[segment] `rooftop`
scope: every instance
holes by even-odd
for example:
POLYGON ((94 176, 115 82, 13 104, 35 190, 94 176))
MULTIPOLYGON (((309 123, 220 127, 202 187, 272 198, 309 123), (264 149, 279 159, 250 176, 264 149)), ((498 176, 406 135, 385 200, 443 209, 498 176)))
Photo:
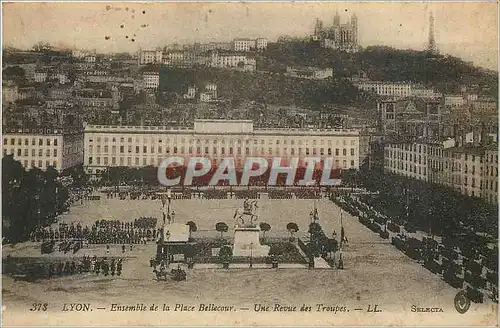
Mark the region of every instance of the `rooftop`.
POLYGON ((362 80, 355 83, 356 84, 370 84, 389 85, 394 85, 392 84, 401 85, 412 85, 410 86, 416 85, 412 82, 406 81, 394 81, 396 82, 388 81, 376 81, 366 80, 362 80))
MULTIPOLYGON (((225 134, 268 135, 282 135, 287 136, 291 135, 302 136, 325 135, 342 135, 359 136, 359 131, 356 129, 324 129, 302 128, 258 128, 248 127, 245 129, 234 128, 221 130, 220 128, 216 130, 211 129, 198 131, 191 127, 156 126, 134 126, 88 125, 84 128, 86 132, 106 133, 161 133, 184 134, 225 134)), ((219 120, 199 120, 198 123, 240 123, 251 124, 253 121, 245 120, 237 120, 233 121, 219 120)))
POLYGON ((486 147, 482 146, 476 147, 467 145, 467 146, 458 147, 454 147, 448 148, 446 150, 451 152, 458 153, 465 153, 475 155, 482 155, 486 151, 486 147))
POLYGON ((255 41, 255 39, 245 38, 238 38, 234 39, 234 41, 255 41))
POLYGON ((41 127, 35 128, 13 127, 2 127, 2 135, 16 134, 31 135, 53 135, 74 134, 83 133, 83 129, 76 127, 70 127, 64 126, 66 127, 41 127))

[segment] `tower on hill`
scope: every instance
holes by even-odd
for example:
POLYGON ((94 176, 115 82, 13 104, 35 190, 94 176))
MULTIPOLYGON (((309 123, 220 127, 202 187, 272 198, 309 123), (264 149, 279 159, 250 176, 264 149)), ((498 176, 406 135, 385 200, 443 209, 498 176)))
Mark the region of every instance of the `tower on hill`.
POLYGON ((431 12, 429 20, 429 36, 427 49, 430 53, 437 54, 438 52, 438 50, 436 44, 434 33, 434 17, 432 12, 431 12))

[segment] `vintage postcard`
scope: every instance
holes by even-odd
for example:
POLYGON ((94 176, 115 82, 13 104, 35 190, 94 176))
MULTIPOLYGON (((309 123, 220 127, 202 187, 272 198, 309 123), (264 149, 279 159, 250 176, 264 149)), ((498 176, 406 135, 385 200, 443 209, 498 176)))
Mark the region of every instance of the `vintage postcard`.
POLYGON ((253 3, 3 2, 2 11, 2 326, 406 326, 497 326, 498 313, 498 3, 377 2, 253 3))

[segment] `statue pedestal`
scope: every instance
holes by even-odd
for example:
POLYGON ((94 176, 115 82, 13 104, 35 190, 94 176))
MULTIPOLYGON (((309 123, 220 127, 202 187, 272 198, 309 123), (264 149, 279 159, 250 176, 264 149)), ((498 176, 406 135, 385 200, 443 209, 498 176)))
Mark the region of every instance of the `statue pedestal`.
POLYGON ((260 236, 260 227, 236 227, 235 230, 233 252, 233 256, 256 257, 263 257, 268 256, 270 248, 269 246, 260 244, 259 236, 260 236))

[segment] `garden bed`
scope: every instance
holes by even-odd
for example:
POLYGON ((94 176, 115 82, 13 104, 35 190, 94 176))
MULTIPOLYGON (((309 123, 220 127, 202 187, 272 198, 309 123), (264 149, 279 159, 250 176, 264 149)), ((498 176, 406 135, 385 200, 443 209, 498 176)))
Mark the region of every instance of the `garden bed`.
MULTIPOLYGON (((280 250, 279 263, 294 263, 307 264, 307 260, 302 255, 295 245, 290 243, 288 239, 276 238, 266 238, 265 240, 261 240, 261 244, 270 246, 271 250, 276 249, 280 250)), ((214 256, 211 249, 220 248, 224 245, 230 245, 233 243, 227 239, 221 239, 217 238, 215 239, 204 238, 202 239, 196 239, 196 244, 195 248, 196 250, 195 263, 219 263, 220 261, 218 256, 214 256)), ((253 257, 252 260, 248 257, 233 257, 231 263, 251 263, 265 263, 270 264, 272 262, 269 256, 267 257, 253 257)))

